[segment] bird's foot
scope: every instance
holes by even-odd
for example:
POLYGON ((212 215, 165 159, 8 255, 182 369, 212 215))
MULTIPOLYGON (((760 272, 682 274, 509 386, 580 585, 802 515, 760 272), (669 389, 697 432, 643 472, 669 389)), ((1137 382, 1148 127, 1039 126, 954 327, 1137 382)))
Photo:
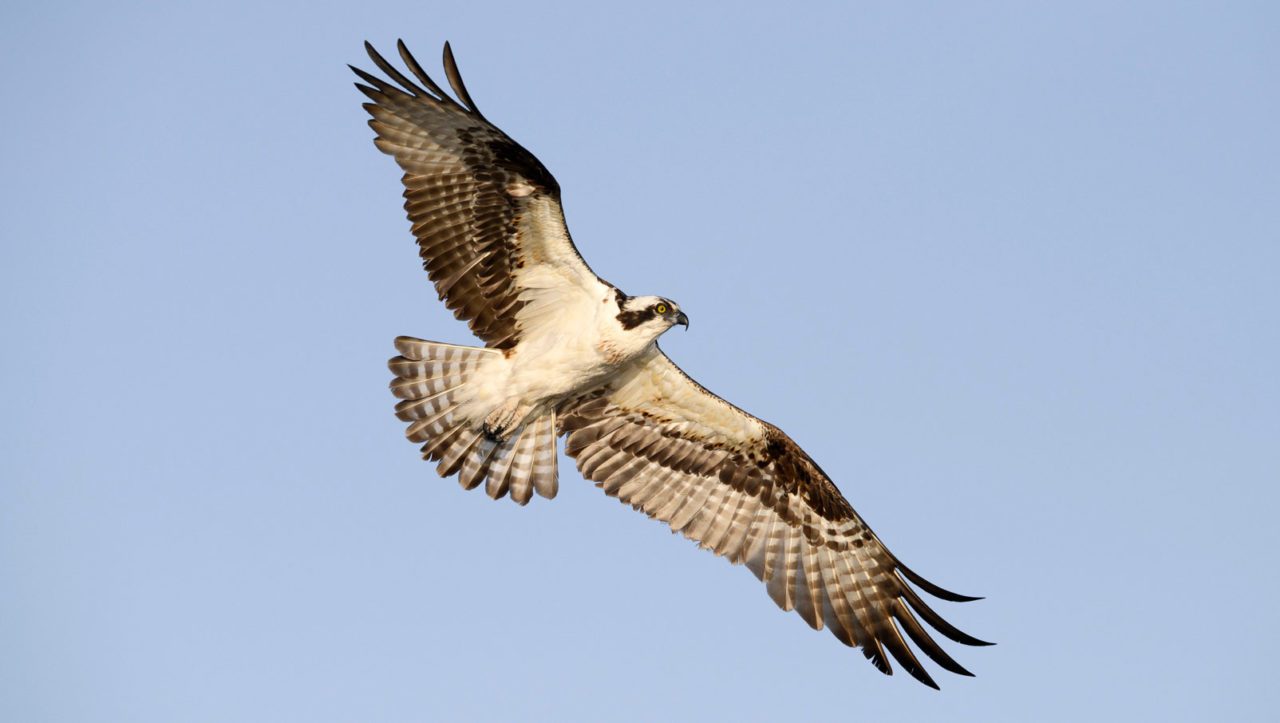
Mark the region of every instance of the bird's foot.
POLYGON ((515 399, 510 399, 494 410, 486 417, 482 426, 482 431, 489 440, 500 443, 506 441, 511 431, 518 425, 521 415, 518 414, 520 407, 519 401, 515 399))

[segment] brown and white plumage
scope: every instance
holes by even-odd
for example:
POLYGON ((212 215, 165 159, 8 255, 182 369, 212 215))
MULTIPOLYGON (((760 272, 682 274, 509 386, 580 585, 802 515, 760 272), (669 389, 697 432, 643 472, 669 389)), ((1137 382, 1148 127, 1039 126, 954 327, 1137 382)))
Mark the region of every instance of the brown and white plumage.
POLYGON ((447 77, 462 103, 454 100, 430 79, 401 41, 399 53, 421 85, 406 77, 366 43, 371 58, 399 87, 352 67, 368 85, 356 85, 374 102, 365 104, 379 149, 394 156, 404 171, 405 204, 423 263, 443 302, 491 348, 506 349, 518 344, 521 331, 540 304, 562 302, 564 295, 591 290, 599 283, 576 250, 566 229, 556 181, 535 157, 483 118, 467 92, 447 44, 444 56, 447 77), (534 267, 549 273, 521 274, 521 269, 534 267), (540 285, 549 281, 558 284, 548 289, 540 285))
POLYGON ((796 611, 815 629, 826 627, 845 644, 859 647, 882 672, 891 673, 890 657, 924 684, 937 687, 908 644, 908 640, 946 670, 969 676, 930 636, 920 619, 947 638, 969 645, 986 645, 949 625, 921 599, 909 583, 947 601, 973 600, 933 585, 900 563, 883 545, 818 465, 781 430, 729 404, 688 378, 657 346, 657 336, 687 319, 674 302, 658 297, 630 297, 596 276, 578 254, 565 227, 557 183, 536 158, 487 121, 470 98, 446 43, 443 66, 458 101, 433 82, 401 42, 398 52, 415 79, 408 78, 368 46, 369 55, 394 84, 358 70, 379 149, 394 156, 404 171, 406 207, 424 264, 442 299, 485 342, 486 350, 401 337, 392 364, 398 415, 409 424, 407 433, 444 476, 458 474, 461 485, 526 503, 534 490, 546 498, 555 496, 555 436, 562 433, 580 471, 608 494, 661 521, 706 549, 751 569, 781 608, 796 611))

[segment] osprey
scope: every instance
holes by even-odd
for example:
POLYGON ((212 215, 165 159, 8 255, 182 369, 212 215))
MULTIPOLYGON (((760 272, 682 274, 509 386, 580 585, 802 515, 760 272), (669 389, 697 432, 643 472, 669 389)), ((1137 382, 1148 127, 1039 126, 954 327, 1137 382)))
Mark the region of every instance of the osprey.
POLYGON ((535 493, 551 499, 557 492, 557 437, 584 477, 615 497, 735 564, 744 562, 783 610, 795 610, 814 629, 828 628, 844 644, 859 647, 880 671, 892 674, 887 653, 920 682, 938 688, 906 642, 908 638, 941 667, 960 675, 971 675, 931 638, 919 618, 953 641, 969 645, 988 645, 952 626, 927 605, 907 581, 946 601, 974 601, 929 582, 901 563, 880 541, 817 464, 781 430, 719 398, 685 375, 658 347, 657 338, 675 325, 689 326, 680 305, 664 297, 628 295, 592 272, 573 244, 565 224, 557 181, 537 159, 484 117, 467 91, 447 42, 442 65, 454 95, 446 94, 399 41, 398 52, 416 83, 365 43, 370 58, 393 83, 356 68, 378 149, 393 156, 403 171, 405 206, 425 269, 446 306, 485 343, 483 349, 401 337, 394 342, 399 355, 389 361, 398 418, 408 423, 407 435, 444 478, 456 474, 462 486, 525 505, 535 493))

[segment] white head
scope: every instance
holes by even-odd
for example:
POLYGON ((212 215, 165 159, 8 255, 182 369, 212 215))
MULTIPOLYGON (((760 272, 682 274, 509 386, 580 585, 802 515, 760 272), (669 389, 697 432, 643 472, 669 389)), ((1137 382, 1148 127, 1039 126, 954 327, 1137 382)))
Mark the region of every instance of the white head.
POLYGON ((644 296, 630 297, 617 290, 617 302, 619 310, 617 319, 625 332, 639 335, 647 341, 655 339, 673 326, 678 324, 688 328, 689 320, 676 303, 666 298, 654 296, 644 296))

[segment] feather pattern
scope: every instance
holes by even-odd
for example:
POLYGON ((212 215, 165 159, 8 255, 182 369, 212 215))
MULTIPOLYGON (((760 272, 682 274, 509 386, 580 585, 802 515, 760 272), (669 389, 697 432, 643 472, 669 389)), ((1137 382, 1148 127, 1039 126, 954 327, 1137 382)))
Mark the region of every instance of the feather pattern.
POLYGON ((421 259, 443 302, 491 348, 510 349, 518 343, 528 322, 521 309, 549 297, 562 309, 565 303, 592 304, 606 285, 591 271, 574 246, 564 222, 557 181, 535 157, 481 115, 466 88, 450 48, 446 45, 444 60, 446 75, 457 101, 431 79, 401 41, 398 46, 400 56, 417 81, 409 78, 366 42, 369 58, 392 82, 353 67, 362 82, 356 85, 372 102, 365 104, 378 149, 393 156, 403 170, 405 208, 418 242, 421 259))
POLYGON ((395 375, 390 388, 400 400, 396 407, 397 416, 408 423, 406 437, 422 445, 423 458, 439 462, 438 470, 442 477, 458 473, 458 482, 465 489, 473 489, 484 483, 488 496, 498 499, 510 493, 511 499, 521 505, 527 504, 534 491, 545 497, 554 497, 556 490, 554 413, 549 412, 519 427, 506 440, 491 439, 460 411, 475 396, 470 386, 487 360, 492 363, 503 356, 495 350, 452 345, 399 336, 395 343, 400 354, 387 363, 395 375))
POLYGON ((655 339, 672 324, 689 322, 671 301, 657 297, 629 297, 596 276, 579 255, 566 228, 558 184, 538 159, 483 117, 462 79, 451 48, 445 44, 443 62, 449 92, 429 76, 401 42, 396 45, 407 75, 367 44, 368 54, 385 78, 355 68, 378 149, 393 156, 403 171, 405 207, 424 267, 441 299, 489 347, 483 350, 400 337, 391 388, 408 435, 443 476, 457 475, 461 486, 526 505, 534 493, 550 499, 557 494, 556 437, 566 435, 565 449, 585 477, 613 496, 734 564, 745 563, 777 605, 861 651, 881 672, 892 674, 891 659, 923 684, 937 687, 906 640, 947 671, 970 676, 933 638, 925 626, 963 645, 987 645, 954 627, 928 606, 911 585, 941 599, 958 602, 976 599, 947 591, 913 572, 888 551, 818 465, 782 431, 722 400, 691 380, 658 349, 655 339))
POLYGON ((795 611, 814 629, 828 628, 845 645, 858 646, 881 672, 892 673, 891 658, 923 684, 938 687, 906 643, 898 624, 925 654, 947 670, 968 675, 929 635, 911 614, 913 610, 945 637, 970 645, 988 644, 958 631, 930 609, 907 584, 908 578, 930 593, 951 600, 974 599, 946 591, 909 571, 891 555, 817 464, 780 430, 738 409, 693 382, 656 348, 597 392, 572 401, 561 410, 561 427, 567 435, 565 452, 576 459, 580 472, 607 493, 666 523, 677 532, 733 562, 745 562, 781 608, 795 611))

